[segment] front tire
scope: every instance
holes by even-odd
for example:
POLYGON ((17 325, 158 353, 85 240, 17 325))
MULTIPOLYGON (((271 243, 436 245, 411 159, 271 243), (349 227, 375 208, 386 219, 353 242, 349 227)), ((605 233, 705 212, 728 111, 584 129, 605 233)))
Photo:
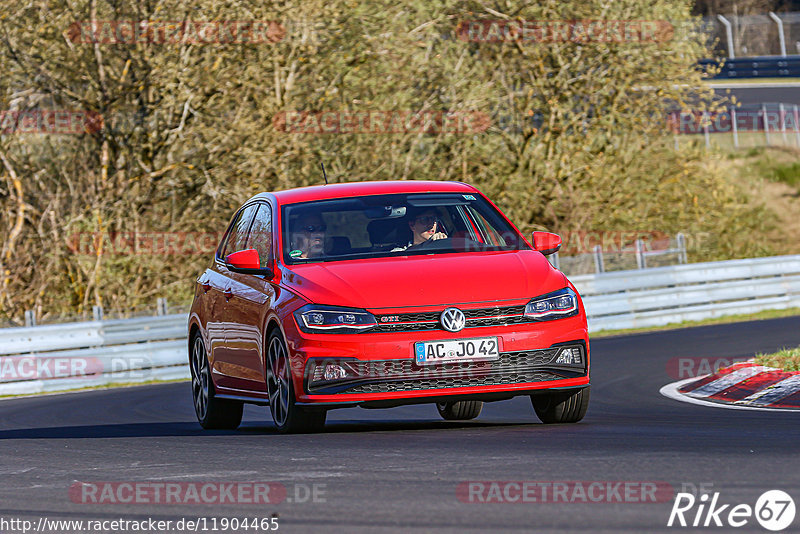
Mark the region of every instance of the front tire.
POLYGON ((457 401, 453 402, 436 403, 437 410, 443 419, 448 420, 470 420, 476 418, 481 413, 483 405, 483 401, 457 401))
POLYGON ((210 375, 210 370, 205 348, 199 332, 193 340, 190 358, 190 367, 192 382, 192 393, 195 410, 198 421, 204 429, 236 429, 240 425, 243 413, 243 402, 216 398, 214 385, 210 375))
POLYGON ((547 424, 560 423, 574 423, 580 421, 584 416, 588 408, 590 393, 590 386, 579 390, 567 393, 561 392, 550 392, 545 394, 531 395, 531 401, 537 415, 542 422, 547 424))
POLYGON ((277 329, 270 333, 267 345, 267 388, 270 410, 277 429, 281 433, 308 433, 321 431, 324 427, 327 413, 325 409, 316 409, 299 406, 296 403, 287 348, 280 333, 277 329))

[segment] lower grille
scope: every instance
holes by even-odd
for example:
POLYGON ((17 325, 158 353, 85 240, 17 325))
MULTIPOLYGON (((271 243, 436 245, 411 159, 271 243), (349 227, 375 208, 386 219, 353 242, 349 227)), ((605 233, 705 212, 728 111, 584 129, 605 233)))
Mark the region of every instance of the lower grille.
POLYGON ((540 371, 521 373, 493 374, 485 376, 454 378, 446 378, 419 380, 402 380, 359 385, 342 393, 373 393, 453 388, 490 385, 508 384, 557 380, 565 377, 550 372, 540 371))
POLYGON ((561 349, 558 348, 501 353, 499 360, 455 363, 419 367, 413 359, 401 360, 361 361, 349 360, 341 363, 346 366, 359 378, 349 383, 341 383, 337 385, 310 385, 310 392, 328 391, 347 394, 404 391, 509 384, 555 380, 579 376, 585 373, 585 368, 573 367, 562 371, 554 362, 561 349))

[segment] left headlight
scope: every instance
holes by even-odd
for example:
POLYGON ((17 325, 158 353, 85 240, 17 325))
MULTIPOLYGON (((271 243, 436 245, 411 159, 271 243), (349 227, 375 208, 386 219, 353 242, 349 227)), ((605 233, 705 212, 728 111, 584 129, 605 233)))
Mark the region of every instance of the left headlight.
POLYGON ((357 333, 370 329, 377 325, 377 321, 373 315, 365 310, 312 304, 307 304, 293 313, 301 331, 308 333, 357 333))
POLYGON ((578 299, 576 294, 571 288, 567 287, 560 290, 544 295, 535 298, 526 305, 524 315, 528 318, 540 321, 552 320, 577 315, 578 311, 578 299))

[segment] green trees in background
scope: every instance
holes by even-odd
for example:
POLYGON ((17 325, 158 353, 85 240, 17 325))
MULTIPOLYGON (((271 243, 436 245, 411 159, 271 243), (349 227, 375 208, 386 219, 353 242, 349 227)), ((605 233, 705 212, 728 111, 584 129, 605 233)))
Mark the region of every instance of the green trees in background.
POLYGON ((496 201, 521 229, 686 232, 711 236, 692 255, 693 260, 750 256, 766 252, 750 236, 764 224, 764 213, 722 175, 714 159, 688 147, 677 151, 663 119, 668 106, 696 107, 707 98, 694 65, 706 52, 689 22, 690 3, 678 1, 546 1, 531 5, 497 1, 490 10, 477 2, 435 1, 388 2, 318 1, 276 3, 155 0, 151 2, 91 0, 0 0, 0 111, 87 110, 103 118, 82 135, 14 134, 0 127, 0 318, 20 319, 24 309, 36 309, 39 314, 83 313, 97 303, 108 309, 136 309, 163 295, 178 303, 189 299, 194 276, 209 262, 209 255, 116 254, 100 242, 86 254, 75 254, 75 236, 90 233, 219 232, 242 201, 258 192, 320 183, 319 162, 324 161, 332 181, 407 179, 461 180, 476 185, 496 201), (482 19, 671 21, 656 42, 489 42, 465 38, 465 23, 482 19), (489 126, 473 132, 317 133, 287 132, 280 119, 288 112, 378 112, 485 113, 489 126), (92 43, 81 24, 90 21, 276 21, 260 43, 92 43))

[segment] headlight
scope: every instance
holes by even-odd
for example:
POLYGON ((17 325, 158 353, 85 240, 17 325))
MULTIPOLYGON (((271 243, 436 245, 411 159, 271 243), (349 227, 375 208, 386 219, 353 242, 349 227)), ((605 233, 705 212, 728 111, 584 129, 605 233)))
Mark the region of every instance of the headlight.
POLYGON ((377 321, 373 315, 365 310, 309 304, 294 312, 298 326, 303 332, 312 333, 357 333, 371 328, 377 325, 377 321))
POLYGON ((576 293, 569 287, 535 298, 526 305, 524 316, 532 319, 542 321, 557 319, 577 315, 578 311, 578 301, 576 293))

